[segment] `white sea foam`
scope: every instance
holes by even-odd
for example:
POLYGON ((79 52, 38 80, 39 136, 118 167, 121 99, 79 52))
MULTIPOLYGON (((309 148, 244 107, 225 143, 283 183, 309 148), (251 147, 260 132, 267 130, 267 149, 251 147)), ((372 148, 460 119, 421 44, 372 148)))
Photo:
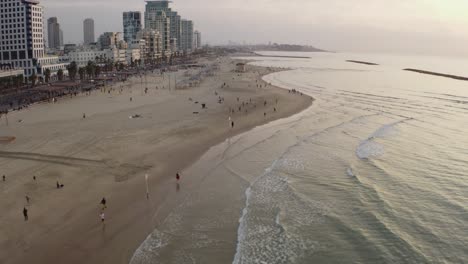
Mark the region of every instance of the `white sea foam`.
POLYGON ((164 247, 168 245, 169 241, 169 237, 163 233, 156 229, 146 239, 135 252, 130 261, 130 264, 140 264, 151 263, 158 255, 159 249, 164 247))
POLYGON ((378 138, 384 138, 397 135, 398 131, 396 126, 408 120, 407 118, 403 120, 384 125, 378 129, 371 135, 365 140, 360 143, 356 150, 356 155, 361 159, 367 159, 384 155, 385 149, 383 145, 375 141, 378 138))
POLYGON ((281 171, 288 171, 287 165, 296 166, 294 162, 280 160, 255 181, 246 191, 246 206, 243 210, 238 231, 238 242, 233 264, 262 263, 290 263, 302 258, 306 251, 309 255, 318 245, 310 238, 304 237, 302 233, 307 226, 318 222, 323 218, 324 212, 320 205, 303 201, 289 186, 286 175, 281 171))
POLYGON ((251 191, 251 187, 249 187, 246 191, 245 193, 246 197, 246 206, 243 210, 242 216, 239 220, 238 235, 238 241, 236 249, 236 253, 233 262, 233 264, 238 264, 242 263, 241 258, 241 251, 242 241, 245 241, 246 234, 245 230, 246 230, 245 224, 246 225, 245 217, 246 217, 249 204, 250 195, 251 191))
POLYGON ((368 159, 372 157, 376 157, 381 156, 384 154, 385 150, 384 151, 384 146, 378 143, 373 141, 373 138, 361 142, 356 151, 357 156, 361 159, 368 159))

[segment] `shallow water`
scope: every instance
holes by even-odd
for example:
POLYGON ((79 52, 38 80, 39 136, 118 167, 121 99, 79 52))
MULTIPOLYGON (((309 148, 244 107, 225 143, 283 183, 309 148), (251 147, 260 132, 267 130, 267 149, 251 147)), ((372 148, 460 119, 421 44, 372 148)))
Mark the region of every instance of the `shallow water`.
POLYGON ((347 54, 307 53, 312 59, 258 58, 256 65, 293 68, 291 70, 266 76, 265 80, 283 88, 299 90, 316 98, 313 106, 298 115, 257 128, 213 148, 188 171, 193 182, 180 200, 179 205, 156 229, 139 248, 132 259, 132 263, 390 263, 462 263, 468 259, 468 186, 468 82, 401 71, 409 67, 462 75, 461 67, 467 69, 468 63, 458 59, 447 58, 347 54), (347 58, 380 63, 380 67, 347 63, 347 58))

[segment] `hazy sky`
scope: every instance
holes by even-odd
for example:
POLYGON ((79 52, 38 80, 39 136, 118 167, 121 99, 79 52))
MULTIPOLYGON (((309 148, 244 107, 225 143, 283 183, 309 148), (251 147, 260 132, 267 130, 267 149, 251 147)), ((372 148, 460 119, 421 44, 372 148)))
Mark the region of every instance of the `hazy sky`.
MULTIPOLYGON (((420 53, 442 55, 468 55, 468 0, 174 0, 173 7, 184 18, 193 20, 196 28, 202 32, 203 41, 212 44, 222 44, 228 41, 264 43, 269 42, 307 44, 330 50, 408 53, 420 53)), ((64 32, 65 43, 82 42, 82 20, 88 17, 95 18, 96 36, 105 31, 122 31, 122 11, 144 10, 144 0, 41 0, 41 5, 45 6, 45 17, 57 16, 64 32)))

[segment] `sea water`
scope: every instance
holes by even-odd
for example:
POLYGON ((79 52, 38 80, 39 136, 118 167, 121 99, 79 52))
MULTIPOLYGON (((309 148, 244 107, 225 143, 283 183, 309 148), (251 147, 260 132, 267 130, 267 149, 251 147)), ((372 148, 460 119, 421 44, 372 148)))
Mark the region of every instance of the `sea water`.
MULTIPOLYGON (((468 82, 402 71, 405 67, 461 75, 468 67, 468 60, 452 58, 366 54, 294 53, 311 59, 264 57, 251 58, 254 65, 289 68, 284 71, 265 76, 265 81, 286 89, 295 89, 316 98, 312 107, 292 117, 276 121, 233 138, 211 149, 190 170, 194 184, 186 190, 177 206, 155 229, 134 254, 131 263, 442 263, 465 263, 468 255, 468 82), (381 64, 372 66, 349 63, 345 60, 361 60, 381 64)), ((292 55, 289 53, 274 53, 271 55, 292 55)))

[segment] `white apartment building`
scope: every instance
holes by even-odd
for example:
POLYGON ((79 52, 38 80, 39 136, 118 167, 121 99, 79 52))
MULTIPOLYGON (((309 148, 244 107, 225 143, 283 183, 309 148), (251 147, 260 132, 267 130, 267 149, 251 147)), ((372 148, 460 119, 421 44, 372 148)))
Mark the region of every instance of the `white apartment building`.
POLYGON ((196 51, 196 49, 200 49, 202 47, 201 32, 197 31, 194 32, 193 42, 194 41, 193 47, 196 51))
MULTIPOLYGON (((36 74, 41 76, 44 71, 40 68, 47 64, 41 63, 40 59, 44 57, 44 37, 43 30, 44 26, 43 15, 43 7, 39 5, 39 1, 33 0, 0 0, 0 63, 5 64, 10 64, 15 68, 19 68, 23 69, 26 77, 36 74)), ((64 67, 59 65, 51 66, 59 69, 64 67)))
POLYGON ((171 38, 170 31, 170 19, 164 11, 160 11, 152 9, 153 8, 148 7, 151 2, 147 2, 147 8, 145 14, 145 29, 152 29, 157 31, 161 34, 162 44, 162 50, 166 55, 170 55, 171 51, 171 47, 170 42, 171 38))
MULTIPOLYGON (((129 44, 129 49, 132 50, 138 50, 139 52, 139 58, 142 62, 142 64, 145 64, 146 56, 146 55, 148 52, 148 48, 145 39, 135 39, 137 40, 132 40, 129 44)), ((141 33, 139 33, 140 34, 136 37, 140 36, 141 38, 141 33)), ((128 62, 128 57, 127 60, 128 62)))
POLYGON ((126 65, 127 64, 126 55, 126 51, 125 49, 121 49, 113 48, 115 49, 105 50, 106 51, 108 55, 114 63, 122 63, 126 65))
POLYGON ((83 67, 87 65, 89 61, 98 62, 108 60, 112 61, 114 63, 118 62, 119 63, 127 64, 126 54, 126 50, 114 48, 115 49, 98 50, 94 50, 88 49, 71 51, 62 58, 70 63, 74 61, 79 67, 83 67))
POLYGON ((70 52, 66 55, 64 57, 67 61, 71 62, 75 61, 78 66, 79 67, 83 67, 87 65, 89 61, 91 61, 95 62, 97 57, 98 58, 105 60, 106 59, 113 59, 109 57, 110 53, 104 50, 103 51, 99 50, 76 50, 70 52))
POLYGON ((161 57, 163 52, 163 46, 162 35, 156 30, 148 29, 144 29, 138 33, 137 38, 140 40, 132 42, 132 46, 139 45, 141 50, 143 47, 143 51, 140 56, 145 60, 152 60, 157 59, 161 57), (142 44, 141 40, 145 41, 142 44))
POLYGON ((51 76, 56 76, 58 72, 61 68, 65 76, 66 75, 68 74, 67 66, 70 64, 68 62, 64 62, 60 60, 59 56, 47 56, 45 57, 40 58, 37 60, 38 68, 38 74, 39 76, 43 76, 46 70, 49 69, 51 72, 51 76))
POLYGON ((139 48, 137 49, 127 49, 126 52, 126 64, 129 65, 133 62, 132 61, 134 62, 141 59, 141 52, 139 48))
POLYGON ((166 49, 172 45, 171 52, 174 52, 180 49, 181 25, 181 16, 175 11, 171 9, 170 5, 171 1, 165 0, 147 0, 145 10, 145 24, 146 28, 156 29, 162 34, 163 40, 169 42, 163 47, 165 51, 166 49), (163 16, 169 19, 168 28, 168 33, 155 26, 155 22, 159 16, 163 16))

